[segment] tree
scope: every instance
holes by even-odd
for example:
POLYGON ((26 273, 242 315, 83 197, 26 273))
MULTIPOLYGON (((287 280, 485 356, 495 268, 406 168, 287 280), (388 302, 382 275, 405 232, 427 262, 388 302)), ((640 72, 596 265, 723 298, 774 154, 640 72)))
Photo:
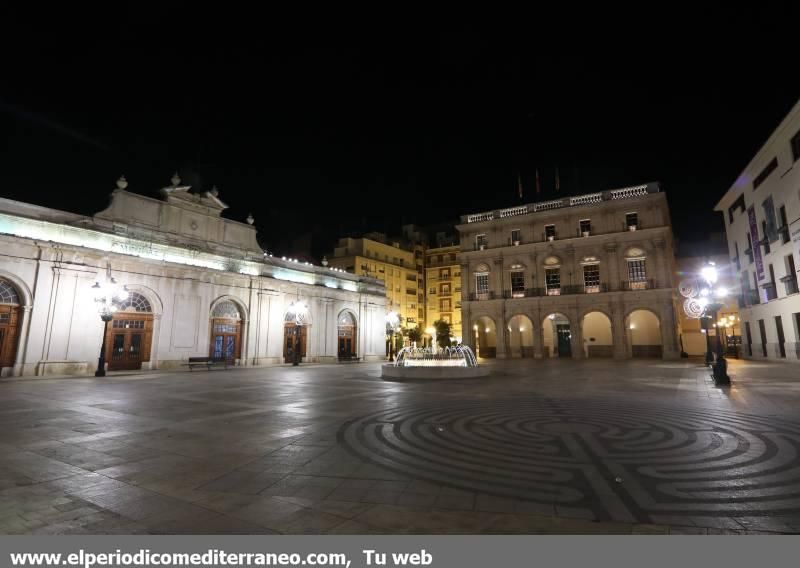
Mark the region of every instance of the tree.
POLYGON ((409 339, 412 343, 417 343, 421 342, 422 338, 422 333, 418 327, 412 327, 407 330, 407 335, 409 339))
POLYGON ((441 319, 434 322, 434 327, 436 331, 436 341, 439 347, 442 348, 449 347, 451 344, 450 335, 451 337, 451 323, 441 319))

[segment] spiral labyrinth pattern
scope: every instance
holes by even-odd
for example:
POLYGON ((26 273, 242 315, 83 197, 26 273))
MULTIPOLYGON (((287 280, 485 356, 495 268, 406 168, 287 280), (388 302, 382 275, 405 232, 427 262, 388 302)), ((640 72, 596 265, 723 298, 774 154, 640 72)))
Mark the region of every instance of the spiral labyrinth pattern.
POLYGON ((598 518, 629 522, 652 522, 660 516, 712 516, 797 515, 800 509, 800 424, 777 419, 757 417, 734 412, 671 406, 632 406, 612 402, 571 400, 515 400, 454 402, 385 410, 344 423, 338 438, 357 455, 406 476, 471 491, 520 500, 588 509, 598 518))

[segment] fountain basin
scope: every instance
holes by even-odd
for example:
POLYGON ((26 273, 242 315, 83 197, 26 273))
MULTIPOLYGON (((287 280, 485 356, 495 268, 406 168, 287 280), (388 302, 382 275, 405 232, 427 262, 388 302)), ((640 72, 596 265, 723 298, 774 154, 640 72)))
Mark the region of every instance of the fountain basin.
POLYGON ((446 365, 436 366, 396 366, 392 363, 382 364, 381 373, 382 378, 397 380, 436 380, 459 379, 478 378, 488 376, 491 370, 484 366, 467 367, 461 366, 450 366, 446 365))

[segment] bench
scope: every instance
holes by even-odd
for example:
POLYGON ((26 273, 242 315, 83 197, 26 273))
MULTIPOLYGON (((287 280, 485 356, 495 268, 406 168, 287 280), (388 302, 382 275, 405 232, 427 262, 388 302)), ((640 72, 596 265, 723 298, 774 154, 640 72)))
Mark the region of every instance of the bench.
POLYGON ((208 371, 214 366, 224 365, 224 368, 227 369, 229 364, 234 365, 233 359, 205 357, 189 357, 187 364, 191 372, 195 366, 204 366, 208 371))
POLYGON ((338 358, 338 362, 341 363, 346 363, 359 362, 361 358, 355 355, 340 355, 338 358))

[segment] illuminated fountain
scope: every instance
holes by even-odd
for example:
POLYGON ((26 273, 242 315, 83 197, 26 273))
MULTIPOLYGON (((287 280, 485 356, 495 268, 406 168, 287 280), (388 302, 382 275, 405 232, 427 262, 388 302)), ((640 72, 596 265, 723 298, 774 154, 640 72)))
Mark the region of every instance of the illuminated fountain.
POLYGON ((383 365, 382 370, 382 377, 394 379, 449 379, 482 377, 488 375, 488 369, 478 366, 476 357, 470 347, 465 345, 458 345, 452 347, 438 348, 419 348, 415 346, 402 348, 398 353, 395 362, 383 365))

